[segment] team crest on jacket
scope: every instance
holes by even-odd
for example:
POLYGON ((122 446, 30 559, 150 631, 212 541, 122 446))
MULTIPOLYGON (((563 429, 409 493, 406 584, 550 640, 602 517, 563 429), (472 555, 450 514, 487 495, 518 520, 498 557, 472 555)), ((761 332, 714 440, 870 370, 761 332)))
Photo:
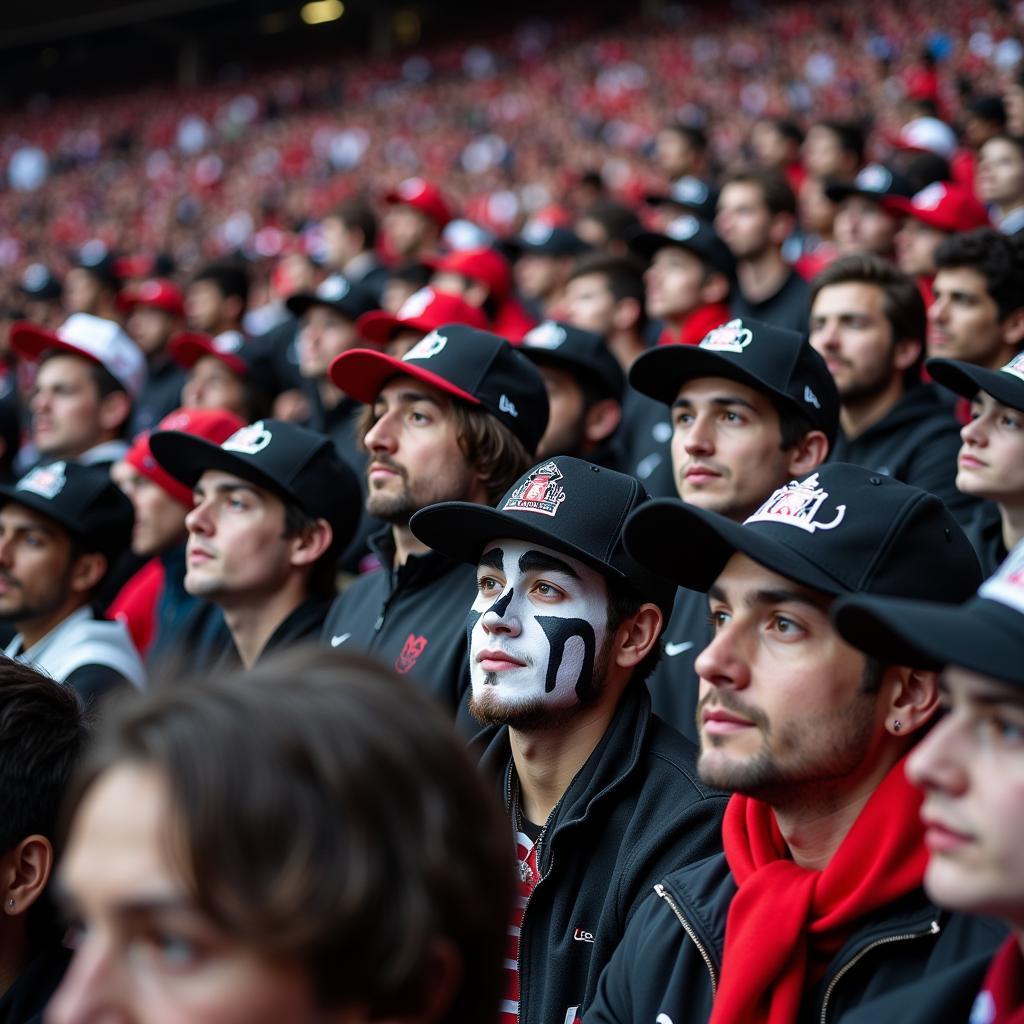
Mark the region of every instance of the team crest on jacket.
POLYGON ((395 670, 401 674, 405 674, 412 670, 428 644, 428 639, 424 636, 420 636, 410 633, 406 640, 400 653, 394 663, 395 670))
POLYGON ((773 522, 797 527, 811 533, 820 530, 831 530, 838 526, 845 516, 846 505, 838 505, 834 516, 830 521, 820 522, 816 518, 829 493, 819 487, 818 474, 814 473, 803 481, 794 481, 774 491, 770 498, 752 515, 745 521, 745 525, 756 522, 773 522))
POLYGON ((753 335, 750 329, 743 326, 742 320, 737 318, 711 330, 700 343, 701 348, 714 351, 726 351, 740 354, 753 341, 753 335))
POLYGON ((32 492, 48 500, 55 498, 63 489, 66 483, 66 463, 64 460, 38 467, 33 470, 17 483, 16 490, 32 492))
POLYGON ((514 489, 501 510, 507 510, 536 513, 551 516, 555 515, 566 497, 565 489, 558 482, 563 477, 555 462, 548 462, 534 469, 522 483, 514 489))
POLYGON ((261 420, 241 428, 229 437, 222 445, 223 450, 236 452, 248 455, 254 455, 266 448, 272 440, 272 433, 264 426, 264 421, 261 420))

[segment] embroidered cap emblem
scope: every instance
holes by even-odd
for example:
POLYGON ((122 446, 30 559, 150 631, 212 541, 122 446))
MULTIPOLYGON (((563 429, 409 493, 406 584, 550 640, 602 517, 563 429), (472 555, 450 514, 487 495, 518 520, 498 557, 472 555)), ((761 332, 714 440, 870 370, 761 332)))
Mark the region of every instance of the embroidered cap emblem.
POLYGON ((398 311, 396 315, 399 320, 419 319, 434 300, 436 294, 430 287, 420 289, 407 298, 398 311))
POLYGON ((424 359, 429 359, 439 354, 445 348, 448 338, 434 330, 427 334, 408 351, 403 357, 404 361, 424 359))
POLYGON ((735 319, 725 324, 711 330, 700 343, 700 348, 716 351, 725 351, 740 353, 753 341, 753 335, 750 329, 744 327, 741 319, 735 319))
POLYGON ((772 522, 795 526, 811 534, 819 530, 832 530, 842 522, 845 516, 846 505, 837 505, 835 517, 827 522, 816 522, 815 518, 829 494, 818 486, 818 474, 813 474, 804 481, 792 481, 784 487, 777 489, 761 507, 745 521, 745 525, 757 522, 772 522))
POLYGON ((518 418, 518 412, 515 405, 512 401, 506 394, 502 393, 499 399, 499 411, 503 412, 515 418, 518 418))
POLYGON ((535 513, 554 516, 566 497, 565 489, 558 482, 563 477, 555 462, 548 462, 538 467, 530 473, 526 480, 514 489, 502 509, 515 511, 535 513))
POLYGON ((892 185, 892 174, 887 168, 878 164, 870 164, 857 175, 854 183, 862 190, 877 193, 886 193, 892 185))
POLYGON ((241 428, 229 437, 222 445, 222 449, 248 455, 254 455, 266 448, 272 440, 272 432, 264 427, 264 422, 261 420, 241 428))
POLYGON ((524 343, 530 347, 548 349, 556 349, 566 342, 567 335, 564 329, 553 321, 548 320, 541 323, 527 333, 524 337, 524 343))
POLYGON ((17 483, 16 490, 32 492, 48 500, 55 498, 63 489, 66 483, 66 462, 62 460, 54 463, 38 467, 33 470, 17 483))
POLYGON ((687 241, 697 235, 700 229, 699 221, 693 215, 684 215, 673 220, 667 227, 665 231, 666 235, 676 241, 687 241))

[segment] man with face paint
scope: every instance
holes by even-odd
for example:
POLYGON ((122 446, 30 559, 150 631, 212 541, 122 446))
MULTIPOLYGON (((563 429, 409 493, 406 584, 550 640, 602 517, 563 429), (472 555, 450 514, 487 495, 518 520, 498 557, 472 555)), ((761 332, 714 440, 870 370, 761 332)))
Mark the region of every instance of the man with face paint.
POLYGON ((492 730, 481 735, 483 769, 495 777, 511 819, 519 871, 519 899, 510 928, 503 1024, 570 1024, 581 1019, 594 994, 598 976, 621 937, 634 909, 666 866, 697 861, 716 851, 723 798, 696 780, 693 745, 652 714, 644 680, 659 655, 658 640, 675 588, 635 563, 622 548, 622 525, 628 513, 648 500, 637 479, 567 456, 557 456, 530 469, 493 508, 462 502, 444 502, 419 511, 409 523, 414 534, 432 549, 477 566, 477 595, 468 616, 472 714, 492 730))

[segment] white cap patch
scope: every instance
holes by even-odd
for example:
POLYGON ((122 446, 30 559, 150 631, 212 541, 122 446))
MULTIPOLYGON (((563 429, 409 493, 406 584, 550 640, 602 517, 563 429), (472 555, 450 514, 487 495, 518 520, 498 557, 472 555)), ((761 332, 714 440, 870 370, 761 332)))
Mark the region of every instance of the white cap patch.
POLYGON ((35 468, 16 484, 16 490, 34 493, 48 500, 54 499, 63 489, 66 483, 66 461, 60 461, 35 468))
POLYGON ((264 426, 264 421, 261 420, 241 428, 228 438, 221 446, 223 450, 236 452, 249 455, 254 455, 266 448, 272 440, 272 432, 264 426))
POLYGON ((566 330, 553 321, 547 320, 539 324, 524 336, 524 343, 530 347, 549 349, 557 349, 566 341, 567 335, 566 330))
POLYGON ((565 489, 558 482, 562 477, 562 473, 554 462, 548 462, 533 470, 524 482, 514 489, 502 509, 554 516, 566 497, 565 489))
POLYGON ((1024 352, 1020 352, 1008 363, 1000 368, 1000 372, 1011 374, 1024 382, 1024 352))
POLYGON ((447 343, 447 337, 434 330, 427 334, 408 351, 403 357, 403 361, 418 360, 424 360, 434 357, 444 349, 447 343))
POLYGON ((726 351, 740 354, 753 341, 753 335, 750 329, 744 327, 741 319, 738 318, 711 330, 700 343, 699 347, 714 351, 726 351))
POLYGON ((809 533, 836 528, 845 518, 846 505, 838 505, 833 520, 826 522, 816 522, 815 518, 829 494, 818 486, 818 474, 816 473, 802 481, 793 481, 781 488, 777 489, 761 507, 745 521, 744 525, 756 522, 773 522, 797 527, 809 533))
POLYGON ((984 582, 979 589, 977 596, 1001 603, 1024 615, 1024 542, 1020 542, 1013 549, 992 577, 984 582))
POLYGON ((398 311, 396 315, 399 320, 417 319, 422 315, 435 299, 435 293, 430 287, 420 289, 407 298, 398 311))

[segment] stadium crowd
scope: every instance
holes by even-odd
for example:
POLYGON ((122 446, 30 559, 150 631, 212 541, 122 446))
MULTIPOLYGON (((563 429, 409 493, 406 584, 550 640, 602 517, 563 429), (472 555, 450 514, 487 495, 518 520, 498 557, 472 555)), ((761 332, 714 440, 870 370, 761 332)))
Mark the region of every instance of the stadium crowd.
POLYGON ((403 1022, 421 1024, 1024 1021, 1024 4, 873 2, 679 8, 596 35, 585 22, 531 22, 484 43, 455 43, 387 64, 366 59, 288 69, 197 90, 33 103, 0 121, 0 681, 0 1024, 403 1022))

